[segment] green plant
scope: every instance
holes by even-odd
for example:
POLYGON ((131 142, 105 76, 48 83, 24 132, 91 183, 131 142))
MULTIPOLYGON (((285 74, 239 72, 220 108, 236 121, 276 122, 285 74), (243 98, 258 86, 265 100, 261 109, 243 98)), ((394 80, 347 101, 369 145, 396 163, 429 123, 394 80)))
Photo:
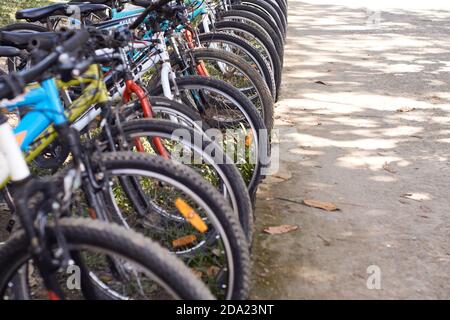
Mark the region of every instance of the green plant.
POLYGON ((15 18, 15 11, 22 9, 38 7, 46 5, 57 2, 66 2, 68 1, 48 0, 0 0, 0 27, 8 24, 14 22, 15 18))

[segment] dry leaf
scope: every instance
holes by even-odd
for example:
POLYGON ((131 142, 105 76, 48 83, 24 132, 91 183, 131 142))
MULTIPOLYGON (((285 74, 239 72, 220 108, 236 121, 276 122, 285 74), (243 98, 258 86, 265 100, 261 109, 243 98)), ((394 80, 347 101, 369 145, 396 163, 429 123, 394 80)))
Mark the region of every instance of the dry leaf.
POLYGON ((303 200, 303 204, 307 205, 307 206, 316 208, 328 211, 336 211, 340 210, 334 203, 321 201, 315 200, 303 200))
POLYGON ((428 196, 423 194, 417 193, 404 193, 406 194, 402 194, 401 197, 416 201, 421 202, 425 200, 428 200, 429 198, 428 196))
POLYGON ((264 233, 265 232, 272 235, 278 234, 282 234, 298 230, 299 228, 298 226, 294 225, 281 225, 279 226, 275 226, 269 227, 264 229, 264 233))
POLYGON ((273 176, 273 177, 285 180, 288 180, 292 178, 292 174, 289 172, 279 172, 277 173, 271 176, 273 176))
POLYGON ((388 163, 386 161, 383 165, 383 170, 384 170, 391 173, 396 173, 396 171, 390 167, 388 163))
POLYGON ((317 81, 314 83, 323 85, 327 86, 331 86, 331 85, 326 83, 322 81, 317 81))
POLYGON ((414 111, 415 109, 416 108, 407 107, 404 107, 397 109, 396 112, 402 113, 414 111))
POLYGON ((206 270, 208 276, 211 277, 215 277, 218 273, 220 270, 220 268, 216 266, 210 266, 207 270, 207 272, 206 270))
POLYGON ((323 241, 325 246, 329 246, 331 245, 331 241, 322 236, 323 235, 318 234, 317 236, 323 241))

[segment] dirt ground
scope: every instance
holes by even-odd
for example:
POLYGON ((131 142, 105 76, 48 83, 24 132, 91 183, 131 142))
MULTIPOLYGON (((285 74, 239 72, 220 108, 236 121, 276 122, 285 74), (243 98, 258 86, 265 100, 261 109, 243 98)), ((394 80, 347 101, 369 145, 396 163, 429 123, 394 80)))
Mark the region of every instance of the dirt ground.
POLYGON ((255 268, 252 295, 256 299, 380 299, 450 299, 450 85, 450 5, 449 1, 289 0, 289 28, 285 51, 284 83, 281 98, 276 107, 276 127, 279 133, 280 171, 261 186, 257 208, 257 229, 253 252, 255 268), (334 202, 342 210, 330 212, 308 207, 301 203, 305 198, 334 202), (283 224, 297 225, 300 229, 283 235, 268 235, 261 231, 266 227, 283 224), (379 271, 381 289, 368 289, 367 282, 372 267, 379 271))

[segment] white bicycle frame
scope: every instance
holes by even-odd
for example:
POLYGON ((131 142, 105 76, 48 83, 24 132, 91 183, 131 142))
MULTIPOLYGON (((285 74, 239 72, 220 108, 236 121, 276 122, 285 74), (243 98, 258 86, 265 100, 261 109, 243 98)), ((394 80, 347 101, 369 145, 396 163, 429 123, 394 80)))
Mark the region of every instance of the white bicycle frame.
POLYGON ((22 152, 11 127, 8 123, 9 122, 5 122, 0 125, 0 185, 3 185, 6 180, 10 177, 12 181, 20 181, 25 179, 30 176, 30 171, 24 157, 22 152))
MULTIPOLYGON (((145 62, 139 65, 140 66, 133 71, 133 79, 136 81, 140 80, 145 73, 153 67, 162 61, 161 70, 161 83, 164 96, 172 100, 175 98, 171 88, 171 83, 175 84, 176 75, 171 66, 170 59, 165 42, 165 38, 164 33, 160 32, 153 36, 153 40, 158 40, 158 44, 155 45, 154 51, 158 53, 148 58, 145 62)), ((83 129, 94 119, 102 113, 100 108, 91 107, 86 113, 73 123, 73 127, 79 131, 83 129)), ((140 42, 133 43, 124 49, 125 51, 133 49, 146 49, 149 45, 149 41, 138 41, 140 42)), ((122 98, 125 88, 125 84, 116 87, 117 89, 112 98, 118 100, 122 98)), ((97 50, 97 54, 102 55, 112 54, 112 50, 108 49, 97 50)), ((179 95, 176 91, 175 95, 179 95)))

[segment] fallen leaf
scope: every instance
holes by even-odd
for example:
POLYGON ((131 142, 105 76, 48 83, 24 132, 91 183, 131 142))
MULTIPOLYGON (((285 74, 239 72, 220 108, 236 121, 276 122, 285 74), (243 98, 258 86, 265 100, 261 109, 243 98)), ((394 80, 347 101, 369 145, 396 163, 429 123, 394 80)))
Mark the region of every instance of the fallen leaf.
POLYGON ((391 173, 396 173, 396 171, 389 166, 388 162, 385 162, 383 165, 383 170, 384 170, 391 173))
POLYGON ((416 201, 420 202, 429 199, 429 197, 423 194, 417 193, 404 193, 406 194, 402 194, 401 197, 416 201))
POLYGON ((397 109, 396 112, 402 113, 414 111, 415 109, 416 108, 407 107, 404 107, 397 109))
POLYGON ((331 86, 331 85, 326 83, 322 81, 317 81, 314 83, 323 85, 327 86, 331 86))
POLYGON ((323 241, 325 246, 329 246, 331 245, 331 241, 322 236, 323 235, 317 234, 318 237, 323 241))
POLYGON ((292 173, 288 172, 279 172, 275 174, 274 173, 273 177, 278 178, 285 180, 288 180, 292 178, 292 173))
POLYGON ((203 274, 202 272, 193 268, 191 268, 191 270, 197 278, 202 278, 203 274))
POLYGON ((328 211, 336 211, 340 210, 334 203, 321 201, 315 200, 303 200, 303 204, 307 205, 307 206, 316 208, 328 211))
POLYGON ((279 226, 272 226, 264 229, 264 233, 265 232, 272 235, 278 234, 282 234, 298 230, 300 228, 296 225, 281 225, 279 226))

